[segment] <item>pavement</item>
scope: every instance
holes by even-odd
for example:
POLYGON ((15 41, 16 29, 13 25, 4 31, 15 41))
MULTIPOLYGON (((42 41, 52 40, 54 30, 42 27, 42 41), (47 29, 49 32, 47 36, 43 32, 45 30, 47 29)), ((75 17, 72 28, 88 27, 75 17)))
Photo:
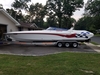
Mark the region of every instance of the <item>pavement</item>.
POLYGON ((31 45, 24 45, 26 44, 22 45, 14 44, 9 44, 1 46, 0 47, 0 54, 4 54, 17 55, 32 56, 42 56, 47 55, 60 53, 65 52, 78 52, 93 53, 100 53, 100 46, 96 46, 90 43, 86 43, 84 44, 80 44, 78 48, 71 48, 73 47, 68 48, 62 47, 64 48, 60 48, 50 45, 37 46, 31 45))
POLYGON ((85 44, 95 51, 98 52, 100 52, 100 45, 95 45, 91 43, 85 43, 85 44))

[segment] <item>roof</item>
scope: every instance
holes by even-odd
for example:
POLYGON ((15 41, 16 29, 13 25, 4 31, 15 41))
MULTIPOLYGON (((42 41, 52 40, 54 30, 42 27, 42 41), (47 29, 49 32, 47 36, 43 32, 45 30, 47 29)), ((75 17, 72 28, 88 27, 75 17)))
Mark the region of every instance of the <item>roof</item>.
POLYGON ((19 22, 16 20, 3 9, 0 9, 0 12, 10 19, 10 20, 14 22, 16 26, 21 27, 34 29, 41 29, 43 28, 39 28, 35 23, 27 23, 19 22))
POLYGON ((17 27, 21 27, 33 29, 41 29, 43 28, 39 28, 35 23, 29 23, 19 22, 21 25, 17 27))
POLYGON ((19 26, 21 24, 17 21, 11 16, 3 9, 0 9, 0 12, 3 14, 15 23, 15 25, 19 26))

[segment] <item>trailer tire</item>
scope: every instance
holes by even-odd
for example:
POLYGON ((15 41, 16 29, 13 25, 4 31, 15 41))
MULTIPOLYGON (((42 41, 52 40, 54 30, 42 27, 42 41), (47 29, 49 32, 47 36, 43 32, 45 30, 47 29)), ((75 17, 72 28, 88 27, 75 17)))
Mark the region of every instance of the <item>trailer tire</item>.
POLYGON ((66 48, 70 47, 70 43, 69 42, 65 42, 65 44, 64 44, 66 48))
POLYGON ((57 45, 57 47, 61 48, 63 45, 63 43, 62 42, 58 42, 57 45))
POLYGON ((78 43, 77 42, 73 42, 72 45, 75 49, 76 48, 78 47, 78 43))

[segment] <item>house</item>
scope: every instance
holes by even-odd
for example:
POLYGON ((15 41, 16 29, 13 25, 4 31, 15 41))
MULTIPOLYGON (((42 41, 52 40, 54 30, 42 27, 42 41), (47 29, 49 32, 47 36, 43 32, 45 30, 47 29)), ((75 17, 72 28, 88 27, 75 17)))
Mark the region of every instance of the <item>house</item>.
POLYGON ((17 26, 19 31, 23 31, 30 30, 41 30, 43 28, 39 28, 35 23, 28 23, 18 22, 22 25, 17 26))
POLYGON ((34 23, 24 23, 16 21, 13 17, 8 14, 3 8, 0 8, 0 38, 2 34, 7 32, 16 31, 30 30, 38 29, 42 29, 40 28, 34 23))
POLYGON ((17 31, 18 31, 17 25, 18 26, 21 24, 18 22, 12 17, 3 9, 0 9, 0 31, 4 32, 17 31))

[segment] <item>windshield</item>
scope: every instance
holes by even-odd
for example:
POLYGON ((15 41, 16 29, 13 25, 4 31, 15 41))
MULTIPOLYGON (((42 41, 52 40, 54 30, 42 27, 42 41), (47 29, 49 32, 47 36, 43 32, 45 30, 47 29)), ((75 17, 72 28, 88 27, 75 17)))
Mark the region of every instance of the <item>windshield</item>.
POLYGON ((50 27, 45 30, 58 30, 65 31, 69 29, 59 28, 54 27, 50 27))

